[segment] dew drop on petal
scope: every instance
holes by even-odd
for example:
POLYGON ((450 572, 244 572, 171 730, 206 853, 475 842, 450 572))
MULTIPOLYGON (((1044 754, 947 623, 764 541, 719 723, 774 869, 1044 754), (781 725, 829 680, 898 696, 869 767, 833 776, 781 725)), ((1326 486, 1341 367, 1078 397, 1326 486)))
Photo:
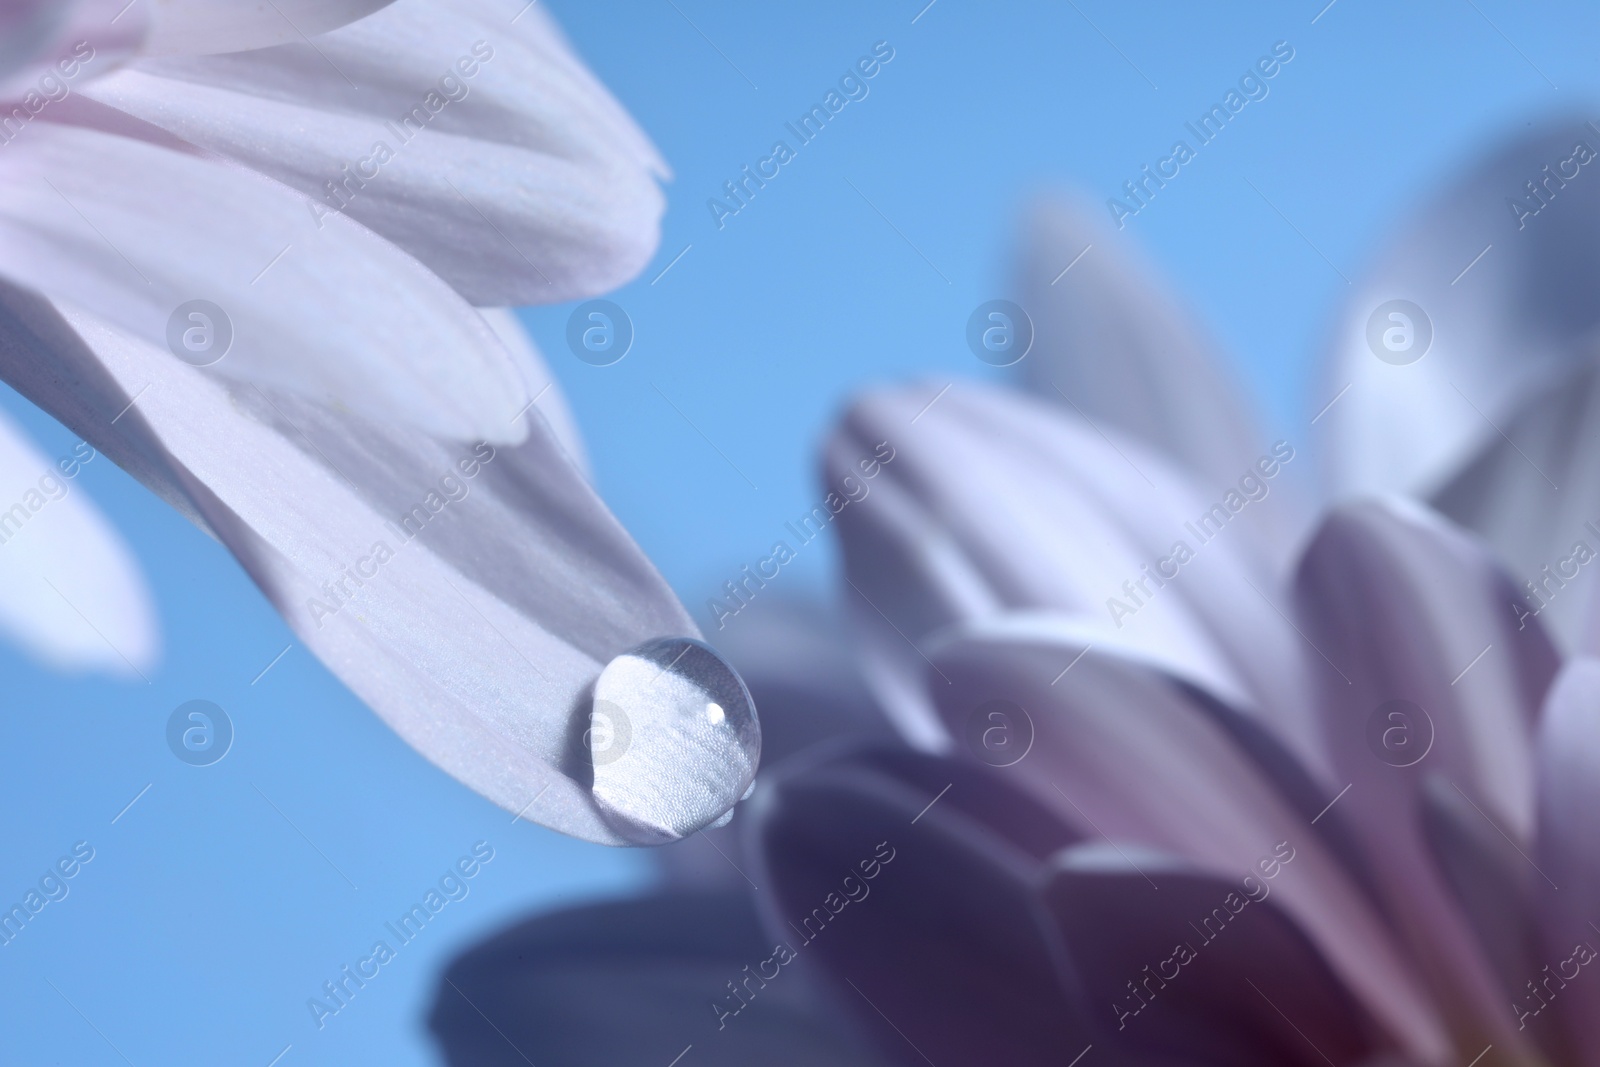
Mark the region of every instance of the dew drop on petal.
POLYGON ((740 676, 709 645, 687 638, 656 638, 618 656, 608 663, 595 683, 589 738, 594 775, 593 796, 617 831, 638 844, 661 844, 680 839, 708 825, 720 824, 752 786, 760 754, 760 728, 754 705, 740 676))

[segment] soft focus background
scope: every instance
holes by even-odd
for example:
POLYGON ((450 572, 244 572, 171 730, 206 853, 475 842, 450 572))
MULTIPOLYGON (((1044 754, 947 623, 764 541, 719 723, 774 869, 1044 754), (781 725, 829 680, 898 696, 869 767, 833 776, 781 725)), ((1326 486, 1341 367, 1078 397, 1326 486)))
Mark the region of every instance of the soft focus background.
MULTIPOLYGON (((1600 120, 1599 9, 1580 3, 1322 1, 1192 5, 1086 0, 1000 5, 955 0, 767 5, 644 0, 549 4, 592 66, 652 136, 675 169, 659 256, 639 280, 613 296, 636 326, 633 351, 608 369, 581 364, 565 346, 568 307, 532 309, 524 316, 576 408, 603 494, 709 631, 706 600, 816 501, 812 456, 833 414, 850 391, 874 381, 925 376, 931 397, 951 377, 991 374, 964 346, 965 321, 976 304, 1006 294, 1019 208, 1036 189, 1072 182, 1101 202, 1156 159, 1277 40, 1293 45, 1296 58, 1121 234, 1149 252, 1210 324, 1276 428, 1298 431, 1327 398, 1308 395, 1320 336, 1352 279, 1406 210, 1495 138, 1540 113, 1563 108, 1600 120), (705 203, 779 137, 879 40, 894 60, 720 232, 705 203)), ((653 877, 648 856, 578 844, 509 817, 413 754, 303 649, 227 554, 102 458, 77 479, 129 537, 156 590, 167 651, 149 684, 61 678, 0 649, 6 711, 0 739, 0 904, 10 906, 76 841, 90 841, 96 857, 0 956, 0 1062, 34 1064, 420 1064, 436 1062, 422 1019, 439 967, 454 951, 522 912, 591 895, 624 893, 653 877), (480 839, 496 852, 472 886, 320 1031, 305 1004, 480 839), (211 768, 180 764, 163 739, 168 714, 194 697, 221 704, 237 728, 232 752, 211 768)), ((767 592, 825 597, 835 546, 820 541, 803 549, 767 592)), ((0 403, 20 415, 53 457, 75 440, 7 390, 0 403)))

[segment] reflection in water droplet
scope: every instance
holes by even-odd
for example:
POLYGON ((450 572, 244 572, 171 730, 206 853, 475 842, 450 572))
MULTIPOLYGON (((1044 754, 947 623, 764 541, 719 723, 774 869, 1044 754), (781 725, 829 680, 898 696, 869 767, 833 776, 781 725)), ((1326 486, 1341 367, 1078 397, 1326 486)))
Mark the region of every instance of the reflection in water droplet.
POLYGON ((724 817, 751 786, 760 756, 760 729, 754 705, 739 675, 708 645, 686 638, 657 638, 614 658, 596 680, 590 733, 612 739, 605 747, 593 745, 594 798, 619 831, 639 844, 661 844, 681 838, 724 817))

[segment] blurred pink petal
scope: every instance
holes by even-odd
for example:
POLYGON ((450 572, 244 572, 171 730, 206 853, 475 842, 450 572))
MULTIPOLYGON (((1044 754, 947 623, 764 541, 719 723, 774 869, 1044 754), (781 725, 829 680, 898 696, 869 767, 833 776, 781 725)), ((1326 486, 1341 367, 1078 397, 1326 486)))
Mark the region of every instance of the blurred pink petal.
MULTIPOLYGON (((895 455, 869 483, 870 495, 841 509, 838 520, 845 551, 846 598, 868 641, 868 668, 890 712, 904 725, 922 719, 917 697, 925 664, 918 644, 941 627, 1017 610, 1042 609, 1068 614, 1119 643, 1132 643, 1190 676, 1228 680, 1260 711, 1271 716, 1310 759, 1311 721, 1300 676, 1301 642, 1280 616, 1278 578, 1256 550, 1260 536, 1247 512, 1237 518, 1152 452, 1127 438, 1104 436, 1060 408, 1013 393, 962 382, 929 406, 939 387, 877 391, 857 399, 826 447, 826 484, 837 492, 847 476, 860 480, 859 462, 884 443, 895 455), (1167 582, 1149 576, 1181 541, 1190 560, 1167 565, 1180 576, 1167 582), (1225 518, 1208 521, 1227 532, 1202 539, 1192 529, 1215 505, 1225 518)), ((923 721, 914 737, 936 745, 939 734, 923 721)))
POLYGON ((1413 504, 1364 501, 1335 511, 1313 540, 1301 565, 1297 590, 1299 624, 1324 658, 1314 663, 1324 735, 1339 777, 1352 785, 1342 804, 1371 859, 1377 885, 1445 1003, 1457 1013, 1452 1023, 1505 1047, 1519 1040, 1503 1009, 1503 997, 1474 938, 1466 916, 1437 871, 1422 836, 1421 795, 1424 777, 1439 773, 1503 834, 1525 847, 1532 837, 1534 811, 1532 737, 1537 710, 1559 663, 1554 649, 1535 623, 1520 631, 1507 605, 1510 587, 1485 549, 1413 504))

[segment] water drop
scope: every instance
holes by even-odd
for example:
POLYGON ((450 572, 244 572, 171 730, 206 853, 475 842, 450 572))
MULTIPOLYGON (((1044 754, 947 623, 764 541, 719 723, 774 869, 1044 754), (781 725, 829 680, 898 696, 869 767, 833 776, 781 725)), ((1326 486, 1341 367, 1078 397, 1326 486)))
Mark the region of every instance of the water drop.
POLYGON ((593 796, 618 831, 639 844, 660 844, 677 840, 726 816, 752 786, 760 754, 760 728, 754 705, 740 676, 709 645, 687 638, 657 638, 615 657, 604 669, 595 683, 590 735, 594 775, 593 796))

